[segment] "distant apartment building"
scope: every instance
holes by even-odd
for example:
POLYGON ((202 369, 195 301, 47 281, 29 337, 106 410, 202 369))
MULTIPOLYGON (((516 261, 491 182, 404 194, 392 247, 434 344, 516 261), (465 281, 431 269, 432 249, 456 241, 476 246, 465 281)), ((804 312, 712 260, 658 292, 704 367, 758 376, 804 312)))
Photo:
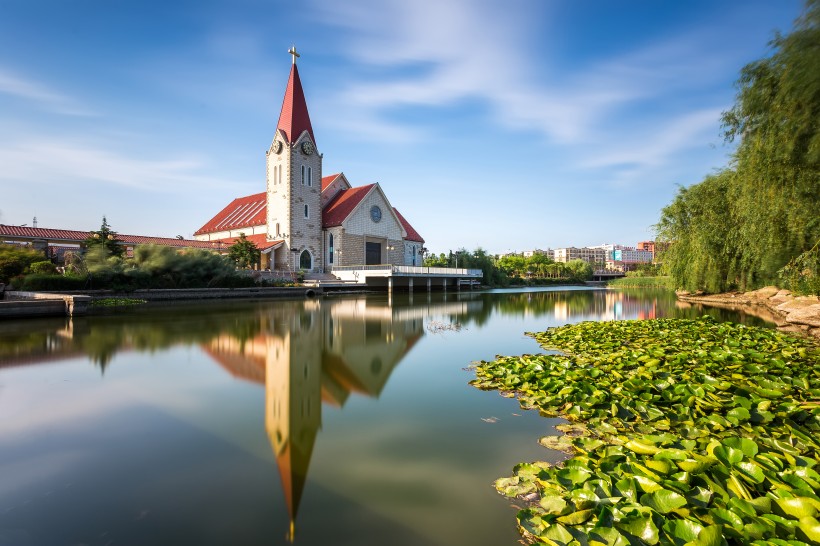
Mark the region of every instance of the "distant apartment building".
POLYGON ((554 251, 551 249, 542 250, 544 249, 535 249, 531 250, 527 250, 522 253, 525 258, 529 258, 535 255, 544 255, 550 258, 550 259, 554 259, 554 251))
POLYGON ((661 252, 667 249, 670 244, 666 242, 646 241, 641 242, 637 243, 637 250, 644 250, 649 251, 653 253, 653 261, 656 257, 656 253, 661 252))
POLYGON ((600 247, 567 247, 565 248, 559 248, 554 250, 554 261, 564 263, 578 259, 594 264, 604 264, 607 260, 607 249, 600 247))
POLYGON ((627 249, 618 249, 613 252, 613 257, 614 261, 618 261, 626 263, 651 263, 653 258, 653 252, 647 250, 627 249))
POLYGON ((636 246, 637 250, 642 250, 649 251, 654 253, 655 249, 655 242, 653 241, 641 241, 643 242, 638 242, 636 246))
POLYGON ((649 264, 653 262, 653 253, 647 250, 641 250, 629 247, 614 249, 611 257, 606 261, 606 268, 618 271, 627 271, 635 269, 638 264, 649 264))

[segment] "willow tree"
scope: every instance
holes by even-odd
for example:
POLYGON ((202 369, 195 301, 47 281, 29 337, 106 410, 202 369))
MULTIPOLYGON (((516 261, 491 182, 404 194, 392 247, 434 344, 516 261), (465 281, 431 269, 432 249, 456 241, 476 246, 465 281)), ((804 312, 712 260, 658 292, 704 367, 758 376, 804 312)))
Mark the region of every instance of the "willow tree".
POLYGON ((820 237, 820 131, 817 124, 820 119, 820 18, 820 0, 808 0, 805 11, 789 35, 776 35, 771 43, 772 55, 744 66, 736 85, 738 90, 734 106, 721 117, 727 142, 738 141, 730 167, 696 185, 680 190, 674 201, 663 210, 657 228, 659 238, 675 243, 665 257, 666 267, 679 286, 691 289, 724 290, 735 287, 745 289, 776 281, 778 271, 794 257, 810 249, 820 237))

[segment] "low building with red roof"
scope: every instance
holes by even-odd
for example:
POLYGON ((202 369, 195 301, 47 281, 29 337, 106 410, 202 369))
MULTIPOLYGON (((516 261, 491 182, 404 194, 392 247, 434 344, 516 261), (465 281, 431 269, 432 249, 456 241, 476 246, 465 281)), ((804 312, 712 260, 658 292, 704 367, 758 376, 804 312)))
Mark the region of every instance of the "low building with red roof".
MULTIPOLYGON (((79 251, 86 240, 92 235, 93 231, 72 230, 8 225, 0 224, 0 243, 23 244, 42 250, 51 257, 59 256, 66 250, 79 251)), ((181 249, 205 249, 220 252, 227 251, 227 240, 222 242, 216 240, 212 241, 191 239, 160 237, 137 235, 117 234, 117 238, 126 249, 126 253, 130 256, 135 246, 149 244, 173 247, 181 249)), ((252 239, 257 245, 269 243, 263 238, 252 239)))
POLYGON ((322 176, 323 154, 319 152, 293 51, 294 59, 287 84, 275 135, 266 153, 266 192, 236 198, 195 232, 195 239, 205 242, 231 244, 242 232, 263 251, 262 269, 294 270, 299 269, 314 273, 331 272, 334 267, 383 264, 421 266, 424 240, 416 229, 390 203, 380 184, 375 183, 354 187, 343 173, 322 176))

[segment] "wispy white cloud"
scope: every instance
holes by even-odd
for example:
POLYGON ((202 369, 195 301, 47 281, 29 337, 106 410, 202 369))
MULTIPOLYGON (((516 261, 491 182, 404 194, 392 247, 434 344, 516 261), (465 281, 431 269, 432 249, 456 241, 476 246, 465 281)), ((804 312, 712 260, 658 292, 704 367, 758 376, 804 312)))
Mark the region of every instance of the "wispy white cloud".
POLYGON ((649 167, 659 166, 666 162, 672 154, 696 143, 701 145, 709 140, 710 134, 721 114, 721 108, 708 108, 683 114, 665 122, 663 131, 657 131, 646 127, 639 134, 625 135, 621 138, 612 139, 614 143, 605 151, 585 159, 580 166, 590 168, 615 167, 625 165, 637 165, 649 167))
POLYGON ((65 115, 76 116, 96 116, 97 113, 82 105, 77 100, 50 88, 42 83, 14 74, 9 70, 0 66, 0 93, 26 100, 36 104, 43 109, 65 115))
POLYGON ((211 176, 208 172, 210 165, 203 158, 180 156, 167 159, 141 158, 122 150, 107 148, 97 143, 66 142, 42 135, 0 144, 0 162, 3 166, 2 179, 7 180, 52 183, 56 181, 82 181, 96 183, 103 183, 161 193, 224 187, 228 184, 238 185, 235 180, 228 181, 211 176))
POLYGON ((627 153, 620 148, 625 139, 647 154, 628 154, 640 164, 656 164, 704 135, 703 129, 716 128, 720 109, 708 107, 661 116, 654 113, 653 131, 634 131, 619 118, 629 115, 639 119, 645 114, 634 107, 646 104, 646 110, 655 110, 664 97, 683 90, 694 89, 721 76, 726 62, 702 43, 700 35, 682 35, 616 55, 605 55, 565 70, 549 65, 549 54, 535 30, 543 34, 552 23, 550 16, 536 3, 519 0, 514 8, 494 2, 459 0, 406 2, 401 0, 366 0, 353 3, 317 5, 325 23, 341 28, 346 55, 365 65, 410 68, 397 75, 368 76, 343 84, 337 100, 344 103, 350 118, 368 119, 369 133, 411 137, 391 115, 391 110, 407 106, 448 106, 467 99, 485 103, 496 124, 507 129, 536 131, 558 145, 581 146, 594 143, 605 148, 601 157, 590 158, 589 164, 603 165, 602 157, 616 158, 627 153))

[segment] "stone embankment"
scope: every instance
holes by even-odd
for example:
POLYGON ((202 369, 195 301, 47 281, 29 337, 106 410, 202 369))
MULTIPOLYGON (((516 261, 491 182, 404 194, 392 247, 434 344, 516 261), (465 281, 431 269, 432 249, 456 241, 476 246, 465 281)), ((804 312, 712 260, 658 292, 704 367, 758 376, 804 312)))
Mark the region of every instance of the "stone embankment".
POLYGON ((816 296, 793 296, 790 291, 771 286, 750 292, 740 293, 729 293, 709 295, 681 291, 677 292, 678 300, 693 304, 702 304, 722 308, 737 310, 774 322, 781 331, 791 332, 813 337, 820 340, 820 298, 816 296))

